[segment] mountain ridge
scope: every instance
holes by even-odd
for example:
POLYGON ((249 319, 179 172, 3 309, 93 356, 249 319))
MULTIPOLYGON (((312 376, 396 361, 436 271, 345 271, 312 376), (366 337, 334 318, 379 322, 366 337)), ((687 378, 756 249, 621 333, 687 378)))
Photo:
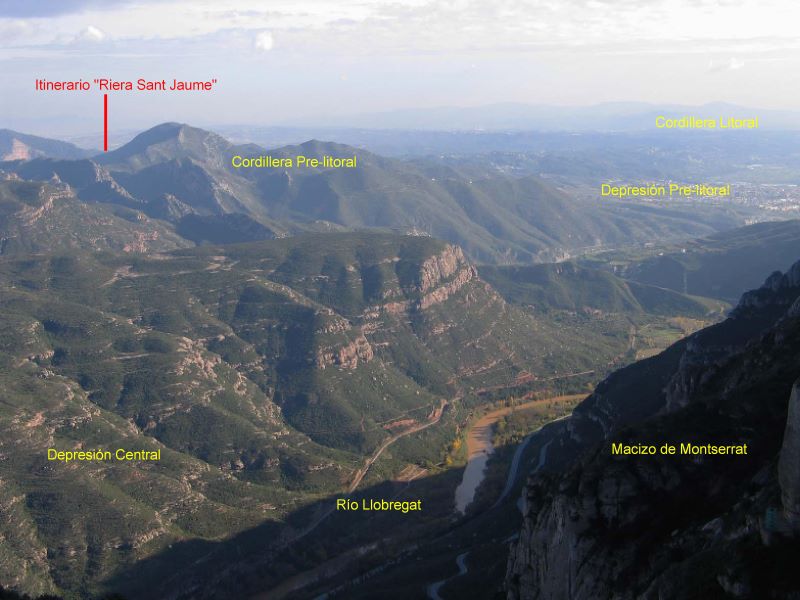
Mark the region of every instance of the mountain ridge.
MULTIPOLYGON (((49 178, 54 173, 92 201, 120 203, 174 223, 190 213, 210 220, 231 213, 241 213, 278 237, 306 231, 341 227, 349 229, 373 228, 427 234, 459 245, 477 262, 517 263, 554 261, 604 245, 640 243, 654 239, 698 236, 740 224, 745 216, 735 210, 718 211, 692 208, 644 206, 621 202, 599 203, 572 197, 534 174, 515 178, 489 169, 461 169, 431 163, 385 158, 357 148, 316 140, 269 151, 254 145, 234 145, 215 134, 183 124, 166 123, 144 132, 111 153, 89 160, 82 169, 88 175, 77 177, 73 162, 38 159, 4 166, 26 177, 49 178), (294 153, 358 156, 358 168, 234 168, 229 161, 234 154, 288 156, 294 153)), ((259 227, 247 224, 248 236, 259 227)))
POLYGON ((91 155, 91 151, 80 148, 68 142, 21 133, 8 129, 0 129, 0 161, 27 160, 38 157, 44 157, 66 159, 72 159, 85 158, 91 155))
MULTIPOLYGON (((5 468, 0 500, 14 507, 14 520, 0 522, 0 557, 0 579, 25 590, 91 596, 101 593, 112 575, 138 573, 136 565, 180 542, 187 586, 202 579, 204 544, 258 526, 277 547, 296 525, 282 520, 311 501, 343 492, 369 456, 389 438, 440 411, 438 425, 419 432, 413 444, 397 444, 366 479, 369 484, 412 463, 437 473, 465 411, 464 398, 498 386, 546 385, 547 377, 566 367, 582 374, 619 353, 627 340, 574 333, 535 318, 510 305, 484 282, 459 248, 428 237, 345 232, 147 253, 88 252, 79 249, 0 256, 0 383, 5 391, 0 422, 10 432, 0 442, 5 468), (46 449, 99 448, 162 449, 160 463, 101 463, 63 465, 46 459, 46 449)), ((141 592, 165 584, 175 563, 165 563, 153 572, 145 570, 125 583, 141 592)))
MULTIPOLYGON (((475 130, 488 131, 583 131, 587 132, 608 131, 639 131, 653 129, 655 117, 661 115, 672 117, 692 116, 717 118, 723 116, 760 116, 760 127, 770 129, 800 129, 800 112, 789 110, 762 109, 721 102, 714 102, 701 105, 659 104, 640 102, 606 102, 601 104, 579 106, 515 103, 498 103, 475 106, 443 106, 427 108, 415 108, 349 115, 344 117, 328 117, 318 120, 308 120, 300 125, 319 125, 384 129, 405 129, 463 131, 475 130)), ((295 126, 299 123, 284 123, 295 126)))
POLYGON ((593 598, 605 596, 686 599, 700 591, 707 596, 782 597, 798 587, 797 574, 785 568, 795 555, 789 535, 798 526, 792 512, 796 496, 796 457, 781 450, 796 448, 796 408, 787 423, 787 406, 796 399, 797 361, 800 356, 800 265, 798 261, 785 273, 773 273, 761 287, 745 294, 728 320, 695 333, 659 355, 617 371, 597 386, 554 440, 558 450, 543 472, 530 479, 524 497, 524 521, 519 541, 512 545, 506 580, 509 598, 593 598), (666 444, 748 444, 746 457, 613 456, 612 443, 660 445, 666 444), (767 515, 783 506, 787 520, 768 525, 767 515), (570 569, 553 568, 569 557, 570 569), (782 464, 779 482, 775 467, 782 464))

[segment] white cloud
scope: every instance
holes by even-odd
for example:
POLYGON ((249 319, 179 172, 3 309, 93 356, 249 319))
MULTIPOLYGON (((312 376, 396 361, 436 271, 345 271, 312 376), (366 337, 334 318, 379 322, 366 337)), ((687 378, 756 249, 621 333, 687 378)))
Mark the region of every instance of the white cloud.
MULTIPOLYGON (((762 48, 791 51, 797 47, 796 23, 800 17, 800 4, 782 0, 740 0, 724 2, 713 0, 623 0, 612 9, 610 0, 455 0, 446 3, 433 0, 338 0, 333 11, 329 0, 271 0, 267 9, 263 0, 238 0, 235 10, 215 0, 147 0, 99 5, 100 0, 81 0, 81 10, 51 17, 47 21, 49 36, 41 35, 26 39, 27 44, 49 46, 74 39, 74 32, 91 23, 81 34, 84 41, 99 41, 105 32, 113 31, 114 42, 145 42, 149 45, 156 40, 175 40, 197 45, 217 34, 230 31, 247 32, 246 44, 264 52, 274 49, 274 35, 279 38, 281 48, 307 48, 312 55, 322 51, 373 56, 383 53, 488 51, 521 52, 560 50, 611 50, 635 54, 666 46, 668 51, 718 52, 747 55, 762 48)), ((0 28, 9 22, 0 15, 0 28)), ((208 53, 217 53, 217 48, 209 45, 208 53)), ((7 41, 0 36, 0 49, 7 41)))
MULTIPOLYGON (((69 0, 75 11, 54 10, 58 2, 42 2, 53 16, 0 14, 0 69, 17 73, 15 87, 28 89, 31 72, 79 78, 106 72, 112 58, 115 78, 135 78, 146 72, 154 77, 219 77, 226 85, 208 99, 226 106, 236 98, 259 120, 264 99, 255 95, 252 79, 253 70, 269 67, 271 85, 280 84, 285 93, 273 100, 274 118, 317 113, 334 105, 355 112, 440 104, 476 104, 508 101, 582 104, 591 101, 636 100, 692 104, 723 100, 735 103, 776 107, 795 106, 800 92, 800 79, 785 76, 800 63, 800 3, 783 0, 485 0, 273 0, 237 0, 235 7, 217 0, 69 0), (323 99, 308 91, 317 84, 327 89, 323 99)), ((23 115, 30 111, 31 99, 44 103, 47 97, 0 95, 0 108, 14 104, 23 115)), ((191 119, 189 112, 177 105, 175 118, 191 119)), ((160 97, 151 114, 164 113, 160 97)))
POLYGON ((89 25, 84 29, 80 32, 77 38, 79 41, 98 42, 103 41, 107 37, 105 33, 100 29, 92 25, 89 25))
POLYGON ((254 45, 256 49, 267 52, 271 50, 274 46, 274 39, 272 33, 268 31, 261 31, 255 36, 254 45))

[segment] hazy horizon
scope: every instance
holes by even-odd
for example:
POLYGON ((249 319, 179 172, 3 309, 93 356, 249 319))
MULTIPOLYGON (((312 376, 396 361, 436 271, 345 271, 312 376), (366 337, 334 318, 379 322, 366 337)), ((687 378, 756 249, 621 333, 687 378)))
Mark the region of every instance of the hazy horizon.
POLYGON ((598 1, 511 0, 489 4, 468 0, 453 2, 343 0, 334 14, 321 0, 275 1, 266 10, 261 2, 242 1, 234 11, 209 1, 70 1, 0 2, 0 64, 6 79, 0 107, 4 116, 2 126, 37 134, 76 135, 100 131, 102 101, 100 92, 66 93, 34 91, 34 79, 69 80, 109 77, 119 80, 219 79, 214 91, 197 95, 118 92, 110 93, 110 128, 128 131, 171 120, 199 124, 302 125, 388 111, 510 103, 572 107, 618 102, 697 105, 722 102, 769 110, 793 109, 800 90, 798 45, 793 27, 800 16, 800 5, 778 0, 766 2, 691 2, 664 0, 619 5, 598 1))
MULTIPOLYGON (((564 106, 502 102, 479 105, 418 107, 347 115, 336 117, 269 123, 239 121, 221 122, 175 118, 118 126, 111 125, 109 137, 112 148, 122 145, 141 133, 164 123, 179 123, 215 132, 227 138, 231 132, 254 130, 280 130, 309 132, 309 139, 327 133, 366 131, 393 133, 527 133, 647 133, 657 131, 652 125, 652 114, 711 116, 718 114, 755 115, 761 118, 761 129, 767 131, 800 131, 800 111, 774 111, 722 102, 712 102, 699 105, 657 104, 619 101, 587 105, 564 106), (631 125, 627 129, 608 126, 625 121, 631 125), (482 115, 483 122, 469 120, 474 114, 482 115)), ((0 128, 41 137, 68 141, 87 149, 97 149, 102 143, 102 122, 96 123, 89 127, 68 127, 73 121, 63 122, 64 128, 54 128, 52 121, 37 119, 15 125, 7 120, 0 121, 0 128)), ((239 141, 254 141, 238 135, 239 141)))

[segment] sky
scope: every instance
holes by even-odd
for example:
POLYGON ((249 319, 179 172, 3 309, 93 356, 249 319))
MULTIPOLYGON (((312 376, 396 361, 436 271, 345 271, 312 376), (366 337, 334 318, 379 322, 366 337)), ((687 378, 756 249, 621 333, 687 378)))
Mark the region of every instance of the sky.
POLYGON ((102 127, 102 99, 99 93, 60 94, 34 91, 34 79, 67 80, 107 77, 119 80, 218 79, 214 92, 190 95, 113 92, 109 98, 110 122, 116 128, 133 129, 173 120, 200 125, 219 124, 299 125, 342 116, 400 109, 445 106, 475 106, 507 102, 574 106, 619 101, 690 104, 724 101, 758 108, 795 109, 800 93, 800 2, 789 0, 386 0, 239 0, 235 3, 203 0, 0 0, 0 126, 41 134, 88 134, 102 127))

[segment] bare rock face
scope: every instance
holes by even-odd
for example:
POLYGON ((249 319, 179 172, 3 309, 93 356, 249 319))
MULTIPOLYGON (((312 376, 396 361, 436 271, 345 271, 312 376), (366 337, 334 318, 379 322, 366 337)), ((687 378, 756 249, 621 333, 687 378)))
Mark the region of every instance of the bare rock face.
POLYGON ((799 296, 791 306, 787 312, 787 318, 796 318, 800 317, 800 298, 799 296))
POLYGON ((357 368, 359 361, 366 363, 373 359, 374 355, 374 351, 368 341, 363 334, 359 334, 355 339, 345 344, 335 347, 331 347, 319 350, 315 360, 316 367, 323 369, 329 366, 337 366, 351 370, 357 368))
POLYGON ((510 549, 505 583, 508 600, 537 600, 613 598, 617 600, 689 600, 702 588, 710 597, 787 598, 786 591, 800 589, 797 572, 782 566, 772 578, 760 578, 759 566, 784 559, 762 543, 758 524, 779 491, 786 522, 796 533, 800 529, 800 261, 784 274, 772 274, 761 288, 747 293, 728 320, 695 334, 655 357, 624 368, 600 383, 551 441, 560 451, 548 453, 548 463, 528 480, 522 531, 510 549), (687 442, 749 445, 745 457, 662 455, 635 457, 614 456, 610 446, 621 439, 647 444, 687 442))
POLYGON ((760 288, 745 293, 731 315, 742 321, 741 331, 747 335, 725 336, 715 339, 713 333, 709 335, 700 332, 689 339, 679 368, 665 389, 665 412, 674 411, 686 406, 693 394, 714 377, 719 367, 740 350, 760 328, 765 329, 772 324, 782 313, 787 320, 800 316, 800 298, 797 294, 800 287, 800 262, 796 262, 785 274, 777 271, 771 274, 760 288))
POLYGON ((473 266, 464 266, 458 273, 458 274, 452 281, 437 288, 432 291, 419 300, 418 307, 420 310, 424 310, 434 305, 445 301, 475 277, 477 273, 473 266))
POLYGON ((732 314, 740 313, 749 309, 759 309, 770 306, 788 307, 796 298, 796 291, 800 284, 800 260, 792 265, 785 274, 778 271, 772 273, 761 287, 743 294, 738 305, 734 310, 732 314))
POLYGON ((723 360, 727 355, 718 348, 704 349, 691 340, 687 344, 687 348, 681 359, 679 368, 669 382, 665 389, 665 411, 670 412, 685 407, 696 390, 700 389, 715 373, 717 361, 723 360))
POLYGON ((794 385, 790 399, 786 427, 779 462, 778 471, 784 512, 788 523, 796 529, 800 528, 800 379, 794 385))
MULTIPOLYGON (((416 283, 403 289, 403 294, 389 294, 386 298, 405 295, 420 297, 401 300, 394 300, 368 307, 360 317, 364 324, 380 317, 382 313, 393 315, 400 315, 414 311, 423 311, 433 306, 444 302, 472 282, 478 279, 478 272, 466 259, 460 247, 448 244, 441 252, 427 259, 421 264, 416 283)), ((367 329, 371 329, 371 325, 366 325, 367 329)))
POLYGON ((434 305, 444 302, 475 278, 477 278, 477 271, 466 259, 460 247, 448 244, 440 253, 428 259, 422 263, 419 276, 419 283, 415 291, 423 296, 416 301, 408 302, 406 309, 425 310, 434 305))
POLYGON ((336 355, 336 364, 340 365, 345 368, 352 369, 356 368, 360 359, 364 362, 369 362, 374 356, 372 347, 363 335, 359 335, 354 341, 347 345, 340 348, 336 355))
POLYGON ((474 286, 484 286, 483 290, 490 295, 490 300, 504 306, 504 302, 495 292, 479 279, 477 269, 469 263, 460 247, 448 244, 441 251, 422 262, 413 284, 384 292, 385 301, 368 307, 351 323, 344 319, 326 324, 318 333, 345 333, 352 329, 356 336, 348 335, 343 342, 326 345, 318 349, 312 359, 315 366, 322 369, 332 366, 352 370, 374 358, 374 350, 365 335, 369 335, 386 326, 383 318, 387 315, 395 317, 428 310, 432 307, 445 302, 464 289, 468 290, 463 300, 468 305, 472 300, 470 293, 474 286))
POLYGON ((421 266, 420 281, 419 287, 421 292, 425 292, 437 286, 444 280, 448 278, 458 271, 467 262, 460 247, 451 245, 447 245, 445 249, 440 253, 424 261, 421 266))
MULTIPOLYGON (((605 472, 586 471, 564 485, 553 498, 545 487, 532 486, 527 495, 526 514, 518 542, 511 548, 508 565, 507 586, 509 600, 559 600, 563 598, 584 599, 605 598, 635 560, 637 552, 633 546, 616 544, 608 546, 599 542, 605 532, 620 529, 645 527, 649 516, 642 513, 643 506, 638 499, 643 495, 658 494, 674 489, 680 481, 672 470, 649 465, 637 470, 620 463, 605 472)), ((632 591, 628 594, 620 594, 618 598, 634 598, 632 591)))

